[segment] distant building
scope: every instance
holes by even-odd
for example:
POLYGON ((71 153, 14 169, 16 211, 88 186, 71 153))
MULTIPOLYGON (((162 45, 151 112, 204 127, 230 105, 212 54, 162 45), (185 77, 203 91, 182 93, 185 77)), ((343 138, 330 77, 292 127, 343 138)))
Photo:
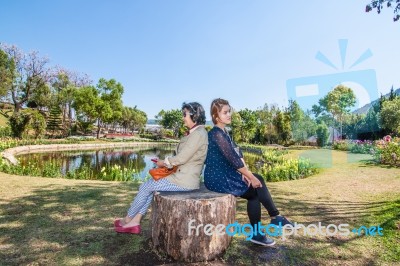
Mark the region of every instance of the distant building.
POLYGON ((145 127, 145 131, 153 133, 157 133, 161 131, 160 130, 162 129, 162 126, 157 124, 146 124, 145 127))

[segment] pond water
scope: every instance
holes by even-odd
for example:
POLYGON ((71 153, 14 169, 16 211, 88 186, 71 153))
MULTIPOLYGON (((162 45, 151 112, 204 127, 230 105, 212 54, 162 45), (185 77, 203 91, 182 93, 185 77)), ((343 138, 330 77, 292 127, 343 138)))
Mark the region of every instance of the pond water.
MULTIPOLYGON (((175 145, 166 145, 153 147, 117 148, 96 150, 74 151, 66 151, 48 152, 19 155, 18 158, 20 167, 24 167, 37 170, 38 175, 47 176, 63 176, 68 178, 83 179, 121 181, 128 181, 133 179, 142 180, 148 178, 148 171, 156 165, 150 160, 156 157, 161 159, 173 155, 174 151, 175 145)), ((247 152, 244 152, 245 158, 250 170, 254 171, 258 156, 247 152)))

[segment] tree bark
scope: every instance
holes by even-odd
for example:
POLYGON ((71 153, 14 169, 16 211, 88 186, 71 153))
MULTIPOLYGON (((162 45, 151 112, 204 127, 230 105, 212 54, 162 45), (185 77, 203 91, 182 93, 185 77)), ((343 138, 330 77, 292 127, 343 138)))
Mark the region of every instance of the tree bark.
POLYGON ((235 222, 236 201, 235 197, 229 194, 224 194, 212 192, 208 190, 203 186, 198 190, 187 192, 162 192, 154 197, 152 208, 152 240, 154 247, 158 250, 167 254, 176 260, 188 262, 204 261, 211 260, 221 255, 228 247, 232 237, 225 233, 225 226, 223 230, 224 235, 217 235, 215 227, 219 224, 227 225, 235 222), (212 224, 214 227, 206 233, 205 225, 212 224))

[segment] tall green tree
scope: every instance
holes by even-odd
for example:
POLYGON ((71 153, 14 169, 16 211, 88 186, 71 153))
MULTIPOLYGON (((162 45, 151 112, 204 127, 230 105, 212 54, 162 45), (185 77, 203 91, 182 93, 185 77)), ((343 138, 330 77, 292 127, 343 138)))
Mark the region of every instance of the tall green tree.
POLYGON ((122 116, 123 104, 122 100, 122 96, 124 91, 122 84, 113 79, 108 80, 101 78, 98 83, 97 86, 100 96, 100 100, 101 106, 99 106, 99 116, 97 120, 97 139, 99 136, 100 130, 104 123, 111 124, 120 120, 122 116))
POLYGON ((182 117, 182 113, 181 110, 177 109, 172 109, 174 110, 170 110, 164 111, 166 110, 161 110, 156 116, 157 123, 167 129, 171 129, 173 131, 174 137, 180 137, 183 133, 185 131, 182 117))
POLYGON ((328 140, 329 135, 329 131, 327 126, 323 121, 317 125, 316 133, 317 135, 317 142, 320 147, 322 147, 326 145, 328 140))
POLYGON ((297 102, 293 100, 289 100, 289 105, 287 111, 290 117, 290 123, 292 131, 292 138, 295 143, 301 143, 307 141, 308 137, 315 136, 317 124, 311 117, 310 111, 306 112, 302 110, 297 102))
POLYGON ((292 131, 290 121, 290 116, 288 112, 280 111, 279 111, 275 117, 274 122, 275 125, 277 130, 278 136, 279 136, 278 143, 283 144, 287 144, 290 140, 292 137, 292 131))
POLYGON ((125 132, 137 130, 139 130, 144 127, 147 121, 147 117, 146 113, 140 110, 135 106, 136 107, 124 107, 122 112, 122 116, 120 120, 120 123, 123 128, 125 132))
POLYGON ((234 129, 240 131, 241 142, 242 141, 248 143, 250 143, 253 138, 255 135, 257 127, 257 115, 255 111, 245 108, 245 109, 238 111, 238 113, 240 117, 240 122, 238 125, 239 128, 234 129))
POLYGON ((59 106, 58 105, 55 105, 50 109, 50 113, 47 122, 47 130, 50 131, 53 137, 55 132, 60 132, 64 133, 64 130, 62 118, 62 112, 59 106))
POLYGON ((343 131, 343 121, 345 114, 350 113, 350 107, 354 106, 356 102, 356 98, 351 88, 349 88, 343 85, 338 85, 324 97, 319 100, 319 106, 314 105, 312 108, 313 112, 317 116, 321 114, 330 113, 335 120, 338 121, 340 128, 340 133, 342 137, 343 131))
POLYGON ((243 142, 241 131, 242 119, 239 113, 234 110, 232 110, 231 117, 231 123, 228 129, 230 128, 230 133, 232 138, 236 143, 240 143, 243 142))
POLYGON ((259 143, 263 144, 268 143, 268 144, 277 143, 279 139, 278 133, 275 122, 278 112, 280 112, 279 107, 275 105, 268 106, 266 103, 264 106, 256 111, 258 124, 257 129, 257 139, 259 143))
POLYGON ((78 125, 84 133, 88 133, 88 131, 92 128, 94 123, 95 123, 99 116, 98 112, 101 110, 101 101, 98 90, 93 86, 85 86, 76 90, 74 94, 74 98, 73 107, 76 111, 77 121, 78 125))
POLYGON ((77 112, 78 118, 81 122, 96 122, 97 128, 96 138, 99 138, 100 131, 104 124, 105 123, 112 123, 116 121, 119 121, 122 116, 123 105, 122 102, 123 86, 114 80, 115 79, 108 80, 101 78, 98 83, 96 88, 92 86, 86 86, 78 89, 75 93, 75 100, 73 105, 77 112))

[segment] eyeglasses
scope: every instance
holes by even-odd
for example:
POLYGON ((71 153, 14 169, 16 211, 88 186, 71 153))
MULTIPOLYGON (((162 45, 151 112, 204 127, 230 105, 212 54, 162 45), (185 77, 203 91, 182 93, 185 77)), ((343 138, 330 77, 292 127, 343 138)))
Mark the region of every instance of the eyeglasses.
POLYGON ((184 118, 185 117, 186 117, 187 114, 192 115, 194 115, 192 113, 188 112, 182 112, 184 118))

